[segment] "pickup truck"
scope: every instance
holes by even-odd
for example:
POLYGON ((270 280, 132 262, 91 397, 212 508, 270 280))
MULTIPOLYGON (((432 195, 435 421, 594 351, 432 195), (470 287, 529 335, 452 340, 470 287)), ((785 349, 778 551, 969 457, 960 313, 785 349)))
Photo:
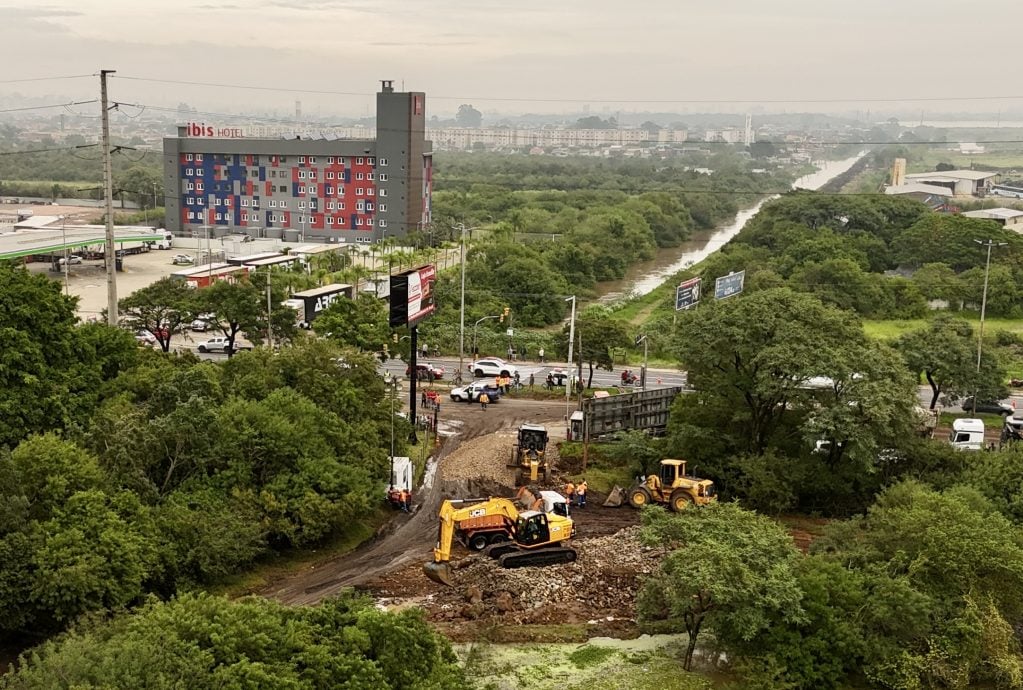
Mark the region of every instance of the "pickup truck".
MULTIPOLYGON (((228 352, 228 338, 221 336, 217 336, 201 342, 197 345, 197 349, 200 353, 213 352, 228 352)), ((235 338, 234 351, 253 350, 253 345, 239 337, 235 338)))
POLYGON ((466 386, 453 388, 450 393, 451 400, 458 402, 476 402, 485 390, 489 398, 490 402, 497 402, 501 394, 500 390, 496 387, 482 380, 478 380, 466 386))

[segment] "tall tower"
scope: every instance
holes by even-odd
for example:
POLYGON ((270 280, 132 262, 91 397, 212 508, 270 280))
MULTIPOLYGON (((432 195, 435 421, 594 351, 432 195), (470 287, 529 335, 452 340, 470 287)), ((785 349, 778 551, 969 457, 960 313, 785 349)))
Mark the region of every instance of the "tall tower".
POLYGON ((752 118, 751 114, 747 114, 745 118, 744 139, 744 144, 748 146, 754 143, 754 138, 752 124, 752 118))
POLYGON ((377 95, 376 120, 377 127, 376 152, 379 172, 388 175, 388 212, 378 214, 388 220, 388 235, 402 235, 416 230, 430 221, 430 203, 432 188, 432 148, 425 138, 425 92, 399 92, 394 90, 392 81, 386 79, 377 95), (379 159, 387 160, 386 169, 379 159))
POLYGON ((302 104, 300 100, 295 100, 295 116, 296 120, 301 120, 302 116, 302 104))
POLYGON ((901 186, 905 184, 906 167, 907 163, 906 158, 896 158, 893 162, 891 177, 891 186, 901 186))

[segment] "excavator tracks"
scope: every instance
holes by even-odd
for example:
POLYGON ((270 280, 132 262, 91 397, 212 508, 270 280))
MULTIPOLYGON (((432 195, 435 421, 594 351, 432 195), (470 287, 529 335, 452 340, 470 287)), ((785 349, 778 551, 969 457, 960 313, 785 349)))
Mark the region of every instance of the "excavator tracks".
POLYGON ((566 547, 555 547, 529 551, 523 550, 506 553, 497 558, 498 563, 504 568, 533 567, 562 564, 574 562, 577 557, 577 553, 574 549, 566 547))

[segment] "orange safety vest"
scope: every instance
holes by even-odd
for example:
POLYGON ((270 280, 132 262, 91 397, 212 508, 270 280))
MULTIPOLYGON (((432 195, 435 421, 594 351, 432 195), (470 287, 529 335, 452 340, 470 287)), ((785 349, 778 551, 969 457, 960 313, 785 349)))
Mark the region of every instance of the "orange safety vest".
POLYGON ((574 494, 576 489, 573 483, 568 483, 565 488, 566 494, 570 495, 574 494))
POLYGON ((479 402, 482 404, 488 404, 489 402, 489 397, 486 393, 482 393, 479 397, 479 402))
POLYGON ((576 493, 580 495, 585 495, 587 488, 587 484, 584 480, 576 489, 576 493))

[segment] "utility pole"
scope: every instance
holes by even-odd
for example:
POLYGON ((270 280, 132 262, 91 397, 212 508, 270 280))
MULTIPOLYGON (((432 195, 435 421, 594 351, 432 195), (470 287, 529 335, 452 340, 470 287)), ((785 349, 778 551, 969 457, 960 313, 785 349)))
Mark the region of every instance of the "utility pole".
POLYGON ((576 295, 565 299, 565 301, 571 301, 572 305, 571 309, 570 328, 568 347, 567 378, 566 379, 566 411, 565 420, 571 429, 570 414, 571 370, 572 369, 573 349, 575 326, 576 300, 576 295))
POLYGON ((116 327, 118 323, 118 307, 115 264, 116 251, 113 224, 113 185, 109 122, 109 112, 107 86, 107 75, 116 72, 113 70, 100 70, 101 92, 101 111, 102 141, 104 166, 105 208, 106 227, 105 232, 105 248, 104 255, 107 278, 108 316, 108 324, 116 327))
POLYGON ((647 364, 648 360, 648 347, 647 336, 645 333, 644 335, 637 337, 635 342, 637 346, 641 341, 644 345, 644 358, 640 378, 641 390, 646 391, 647 364))
POLYGON ((267 340, 269 348, 272 350, 274 345, 272 327, 272 306, 271 277, 272 275, 270 266, 268 266, 266 293, 267 303, 267 340))
MULTIPOLYGON (((997 243, 990 239, 985 241, 974 239, 976 243, 987 248, 986 262, 985 269, 979 330, 977 352, 977 373, 980 374, 984 328, 984 323, 986 308, 986 300, 988 288, 990 263, 991 259, 992 248, 1006 246, 1008 243, 1003 242, 997 243)), ((976 414, 977 396, 976 389, 973 398, 973 413, 976 414)))
MULTIPOLYGON (((467 229, 464 222, 452 227, 455 229, 460 229, 460 250, 461 272, 460 307, 459 372, 460 377, 464 367, 464 346, 465 324, 465 279, 466 257, 465 234, 467 229)), ((467 230, 472 230, 477 229, 474 227, 467 230)))

